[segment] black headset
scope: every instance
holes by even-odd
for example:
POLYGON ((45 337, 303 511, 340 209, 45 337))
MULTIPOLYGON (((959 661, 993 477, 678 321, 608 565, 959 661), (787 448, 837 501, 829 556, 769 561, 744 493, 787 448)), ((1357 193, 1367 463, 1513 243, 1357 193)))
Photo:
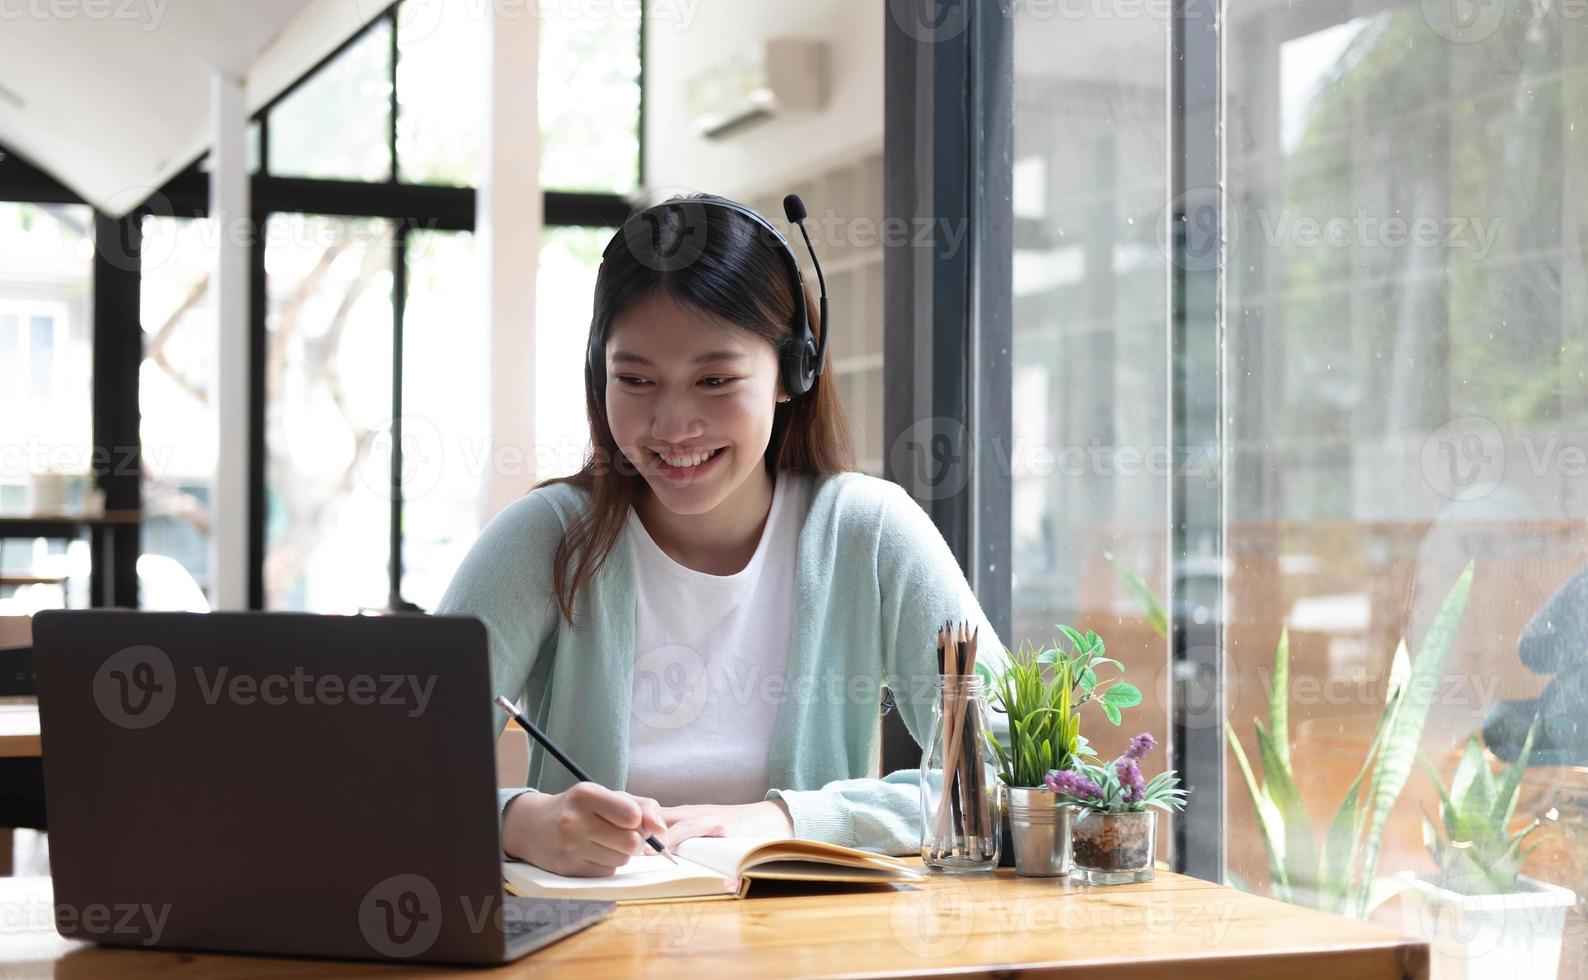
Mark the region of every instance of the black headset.
MULTIPOLYGON (((825 281, 804 223, 808 213, 798 194, 788 194, 782 202, 787 220, 800 228, 819 279, 821 336, 818 344, 808 314, 802 273, 795 253, 783 234, 761 214, 742 204, 716 195, 704 195, 664 202, 631 215, 603 249, 603 263, 615 249, 626 242, 633 251, 636 233, 646 236, 640 240, 652 250, 646 257, 661 264, 656 267, 668 270, 686 265, 699 255, 697 242, 693 254, 662 256, 656 254, 655 230, 658 226, 655 212, 662 208, 688 209, 709 206, 740 214, 769 233, 780 254, 794 294, 793 340, 779 352, 780 372, 783 384, 792 399, 808 393, 825 369, 827 344, 831 330, 825 281)), ((604 349, 609 322, 592 331, 587 352, 587 371, 599 403, 604 405, 606 374, 604 349)), ((702 210, 698 223, 702 242, 708 226, 702 210)))

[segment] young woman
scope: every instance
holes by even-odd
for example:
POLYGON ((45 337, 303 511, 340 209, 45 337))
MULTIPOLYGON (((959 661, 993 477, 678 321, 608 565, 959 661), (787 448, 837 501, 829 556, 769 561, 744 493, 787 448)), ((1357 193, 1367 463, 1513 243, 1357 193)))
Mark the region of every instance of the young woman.
POLYGON ((936 525, 900 486, 855 472, 849 431, 832 372, 813 373, 825 358, 825 333, 787 242, 757 214, 719 197, 674 198, 630 218, 607 247, 596 282, 585 400, 593 452, 577 475, 544 482, 493 518, 463 562, 436 612, 477 615, 489 628, 492 680, 597 781, 581 784, 537 750, 524 789, 502 791, 503 843, 508 854, 561 874, 605 875, 647 849, 641 839, 654 832, 673 846, 694 835, 795 836, 896 853, 918 851, 920 819, 915 770, 869 779, 878 757, 880 688, 888 685, 911 732, 923 739, 935 690, 937 630, 950 619, 977 626, 982 659, 1003 651, 936 525))

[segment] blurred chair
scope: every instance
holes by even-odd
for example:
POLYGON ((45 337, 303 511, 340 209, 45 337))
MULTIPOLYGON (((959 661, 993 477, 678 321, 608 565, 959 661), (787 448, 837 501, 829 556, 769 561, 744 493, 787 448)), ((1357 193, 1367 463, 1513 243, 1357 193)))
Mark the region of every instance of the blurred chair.
POLYGON ((138 583, 139 607, 144 610, 203 612, 211 611, 210 605, 198 583, 181 563, 167 556, 155 554, 144 554, 139 557, 136 564, 138 583))

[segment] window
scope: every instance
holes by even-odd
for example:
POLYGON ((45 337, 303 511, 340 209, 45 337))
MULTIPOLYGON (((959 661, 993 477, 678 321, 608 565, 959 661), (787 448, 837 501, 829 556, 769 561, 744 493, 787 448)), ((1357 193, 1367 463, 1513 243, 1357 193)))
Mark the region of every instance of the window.
MULTIPOLYGON (((473 227, 486 99, 487 19, 473 6, 441 0, 404 0, 378 13, 338 51, 255 115, 247 135, 254 208, 265 217, 259 245, 265 280, 265 318, 250 327, 265 350, 263 405, 254 407, 251 439, 266 461, 250 490, 251 604, 262 608, 341 612, 432 607, 483 524, 481 484, 498 462, 490 442, 489 346, 473 227), (393 436, 401 427, 401 466, 393 481, 393 436)), ((544 128, 549 171, 546 213, 568 230, 548 234, 547 256, 560 275, 541 278, 541 307, 560 320, 568 303, 585 308, 567 319, 572 333, 542 331, 544 345, 583 344, 598 248, 629 207, 621 196, 639 183, 640 18, 619 8, 543 14, 541 92, 557 115, 544 128)), ((208 260, 190 256, 198 227, 181 218, 145 221, 145 255, 161 256, 144 274, 143 437, 148 448, 144 552, 176 559, 202 589, 209 589, 208 547, 214 416, 208 397, 214 369, 214 330, 202 276, 208 260)), ((207 156, 162 190, 180 213, 203 215, 207 156)), ((537 474, 535 458, 519 462, 526 488, 537 474)))
MULTIPOLYGON (((1013 427, 1008 440, 1011 487, 1011 643, 1057 641, 1056 623, 1099 631, 1145 699, 1120 729, 1093 713, 1084 723, 1104 758, 1117 756, 1130 736, 1147 729, 1160 742, 1148 764, 1163 767, 1169 742, 1167 654, 1164 643, 1130 595, 1120 572, 1142 577, 1157 595, 1166 595, 1168 498, 1166 318, 1168 261, 1155 233, 1166 195, 1164 106, 1169 79, 1164 21, 1147 18, 1111 20, 1108 28, 1053 15, 1053 7, 1019 5, 1014 22, 1012 357, 1011 392, 1013 427)), ((1157 836, 1162 847, 1171 837, 1166 825, 1157 836)))
POLYGON ((370 181, 384 181, 394 173, 389 143, 392 89, 391 72, 391 29, 388 21, 381 18, 348 47, 279 102, 269 114, 267 169, 272 175, 370 181))
POLYGON ((482 527, 478 499, 493 462, 490 434, 489 336, 474 235, 464 232, 415 232, 407 238, 407 289, 403 325, 402 487, 403 493, 402 597, 425 609, 434 609, 482 527))
POLYGON ((377 438, 391 419, 392 309, 392 225, 385 221, 282 213, 271 218, 266 229, 267 323, 265 386, 267 508, 265 578, 266 608, 348 613, 385 606, 388 595, 390 468, 390 441, 377 438))
POLYGON ((22 489, 25 509, 63 509, 81 504, 90 483, 92 427, 92 333, 90 293, 93 240, 92 212, 85 206, 0 202, 0 448, 0 485, 22 489))
POLYGON ((157 563, 157 571, 142 576, 139 598, 142 608, 194 609, 193 590, 213 598, 210 557, 213 518, 211 507, 217 452, 218 418, 215 400, 218 333, 209 278, 215 258, 201 221, 150 217, 143 219, 141 311, 143 357, 139 376, 143 485, 142 553, 171 558, 186 574, 167 563, 157 563))
MULTIPOLYGON (((1588 290, 1580 236, 1588 226, 1588 193, 1576 178, 1588 161, 1588 22, 1548 5, 1524 4, 1458 22, 1440 5, 1401 3, 1342 11, 1231 7, 1226 85, 1228 413, 1229 699, 1236 734, 1257 766, 1252 716, 1266 711, 1275 645, 1288 628, 1290 739, 1302 803, 1320 832, 1367 755, 1398 643, 1438 681, 1415 743, 1432 768, 1412 770, 1389 816, 1375 874, 1413 876, 1460 890, 1522 887, 1471 881, 1476 865, 1438 862, 1420 833, 1425 814, 1439 827, 1439 780, 1449 787, 1470 739, 1484 767, 1515 759, 1532 718, 1543 714, 1532 765, 1524 772, 1514 826, 1541 819, 1522 873, 1583 893, 1588 883, 1588 789, 1577 766, 1588 764, 1588 696, 1578 681, 1584 645, 1564 623, 1578 616, 1588 552, 1584 423, 1588 418, 1583 302, 1588 290), (1441 642, 1434 615, 1470 561, 1474 571, 1458 630, 1441 642)), ((1286 859, 1294 886, 1273 883, 1251 797, 1231 767, 1228 840, 1231 874, 1294 901, 1328 904, 1310 891, 1308 858, 1286 859)), ((1407 898, 1405 927, 1425 931, 1437 901, 1407 898)), ((1436 973, 1467 954, 1434 932, 1436 973)), ((1562 976, 1588 969, 1583 943, 1567 940, 1562 976)), ((1498 971, 1479 949, 1466 963, 1470 976, 1498 971)), ((1556 932, 1520 944, 1524 959, 1556 932)), ((1580 905, 1566 929, 1581 930, 1580 905)))
POLYGON ((486 26, 476 6, 442 0, 405 0, 398 15, 397 102, 397 141, 398 179, 403 182, 473 186, 478 183, 486 81, 486 26))
POLYGON ((0 314, 0 398, 12 398, 18 393, 20 386, 18 380, 22 363, 22 340, 20 326, 20 317, 15 314, 0 314))
POLYGON ((616 229, 609 228, 562 227, 545 229, 542 240, 536 291, 536 354, 537 374, 535 387, 536 459, 530 461, 539 479, 572 474, 580 469, 591 446, 584 404, 584 373, 569 366, 584 364, 596 277, 602 250, 616 229))
POLYGON ((34 315, 29 317, 30 339, 28 354, 30 365, 30 394, 36 399, 47 399, 52 395, 55 366, 55 319, 50 315, 34 315))
POLYGON ((634 190, 640 177, 640 18, 637 4, 547 4, 540 25, 539 108, 542 135, 540 179, 544 187, 565 191, 595 191, 621 194, 634 190))
POLYGON ((1588 587, 1588 340, 1583 334, 1588 211, 1588 20, 1550 4, 1450 5, 1397 2, 1361 5, 1196 4, 1201 22, 1016 5, 1013 25, 1012 372, 977 383, 1011 384, 1014 637, 1042 636, 1055 620, 1097 629, 1147 683, 1132 728, 1161 727, 1183 746, 1225 732, 1211 757, 1190 755, 1192 794, 1227 794, 1207 810, 1226 860, 1208 873, 1257 892, 1379 921, 1431 941, 1435 977, 1588 972, 1584 908, 1553 888, 1588 894, 1588 662, 1582 624, 1588 587), (1515 812, 1447 828, 1441 793, 1463 795, 1516 760, 1536 719, 1531 764, 1519 772, 1515 812), (1170 670, 1190 666, 1196 637, 1217 638, 1214 717, 1195 722, 1166 712, 1170 670), (1445 919, 1461 895, 1502 895, 1525 912, 1498 942, 1445 919), (1167 605, 1173 639, 1159 639, 1123 578, 1129 571, 1167 605), (1325 834, 1358 816, 1347 802, 1360 774, 1360 821, 1324 863, 1325 834), (1374 743, 1395 676, 1407 668, 1396 725, 1374 743), (1525 849, 1506 858, 1506 838, 1526 832, 1525 849))

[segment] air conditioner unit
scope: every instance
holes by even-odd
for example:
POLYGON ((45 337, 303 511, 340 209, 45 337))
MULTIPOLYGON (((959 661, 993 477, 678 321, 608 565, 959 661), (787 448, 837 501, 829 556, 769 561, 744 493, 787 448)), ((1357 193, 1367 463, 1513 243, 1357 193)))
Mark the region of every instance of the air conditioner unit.
POLYGON ((761 42, 740 56, 730 58, 689 79, 686 85, 686 103, 691 124, 696 134, 709 139, 720 139, 786 112, 816 111, 825 107, 828 93, 827 45, 825 41, 799 38, 773 38, 761 42))

